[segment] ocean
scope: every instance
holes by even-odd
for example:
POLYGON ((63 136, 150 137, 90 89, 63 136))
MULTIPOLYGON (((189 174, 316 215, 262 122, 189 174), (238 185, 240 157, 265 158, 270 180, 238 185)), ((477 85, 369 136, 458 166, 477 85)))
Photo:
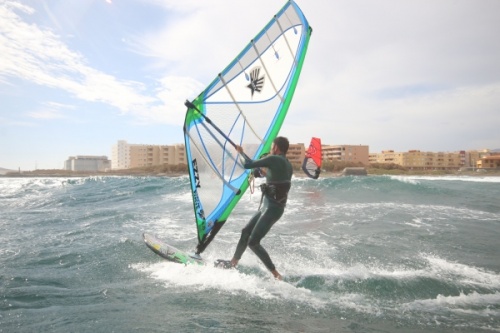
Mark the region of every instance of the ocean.
POLYGON ((0 332, 350 332, 354 333, 429 332, 500 332, 500 177, 402 176, 335 177, 318 179, 294 178, 286 212, 262 242, 285 279, 281 282, 275 280, 250 250, 245 253, 237 269, 222 270, 210 264, 218 258, 230 259, 242 228, 260 204, 260 192, 246 192, 226 224, 203 255, 209 266, 183 265, 165 261, 145 246, 141 235, 146 230, 182 250, 192 251, 197 243, 193 210, 187 177, 109 177, 71 178, 0 178, 0 332))

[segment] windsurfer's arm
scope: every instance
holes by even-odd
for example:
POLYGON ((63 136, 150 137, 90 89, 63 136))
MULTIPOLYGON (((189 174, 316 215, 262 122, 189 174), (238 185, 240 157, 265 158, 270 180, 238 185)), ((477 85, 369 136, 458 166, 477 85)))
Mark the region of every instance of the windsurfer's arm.
POLYGON ((235 150, 239 153, 241 158, 242 158, 242 162, 245 169, 259 168, 264 167, 269 167, 269 162, 267 161, 270 156, 270 155, 264 157, 260 159, 254 160, 250 159, 244 152, 242 147, 238 145, 235 145, 235 150))
POLYGON ((245 165, 248 163, 252 162, 252 161, 244 152, 242 147, 238 145, 235 145, 235 148, 238 153, 239 153, 241 160, 244 165, 245 168, 248 168, 245 165))
POLYGON ((242 162, 245 169, 254 169, 252 172, 255 177, 265 177, 268 171, 261 167, 257 167, 253 166, 258 160, 252 160, 248 158, 246 154, 244 154, 242 146, 236 145, 235 148, 242 158, 242 162))
POLYGON ((268 168, 272 166, 273 164, 273 160, 276 156, 269 155, 260 159, 252 160, 248 160, 244 165, 245 169, 258 168, 268 168))

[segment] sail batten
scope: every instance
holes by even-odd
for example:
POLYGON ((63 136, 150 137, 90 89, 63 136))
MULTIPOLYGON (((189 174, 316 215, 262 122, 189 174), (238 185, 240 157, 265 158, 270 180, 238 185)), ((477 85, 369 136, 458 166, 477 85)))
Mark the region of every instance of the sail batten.
MULTIPOLYGON (((283 99, 275 85, 273 80, 271 76, 270 76, 265 63, 261 57, 259 56, 258 58, 267 76, 267 77, 271 84, 276 94, 281 100, 283 99)), ((253 41, 252 39, 252 45, 255 50, 257 54, 260 54, 259 49, 258 51, 257 47, 253 41)))
POLYGON ((236 144, 241 145, 249 158, 256 158, 268 152, 284 121, 298 81, 312 30, 302 12, 294 1, 290 0, 246 46, 224 70, 191 102, 186 102, 187 110, 184 124, 186 155, 189 172, 194 212, 198 237, 197 253, 201 253, 217 234, 248 187, 248 170, 244 169, 234 148, 236 144))
POLYGON ((230 89, 222 76, 221 75, 221 80, 230 96, 234 104, 238 111, 245 121, 245 123, 252 131, 256 137, 258 137, 262 142, 262 140, 259 136, 259 135, 252 127, 250 123, 248 123, 247 119, 242 109, 239 105, 238 101, 235 99, 233 94, 232 94, 230 89))

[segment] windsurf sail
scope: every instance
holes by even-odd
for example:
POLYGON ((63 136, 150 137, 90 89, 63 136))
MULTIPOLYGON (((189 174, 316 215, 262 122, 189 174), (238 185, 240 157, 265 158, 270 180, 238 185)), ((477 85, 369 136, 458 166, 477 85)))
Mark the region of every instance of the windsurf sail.
POLYGON ((302 166, 303 171, 311 178, 316 179, 319 177, 321 171, 322 159, 321 141, 320 138, 312 137, 308 150, 306 151, 302 166))
POLYGON ((244 169, 233 146, 241 145, 249 158, 255 159, 268 152, 283 123, 292 99, 304 61, 312 30, 299 7, 292 1, 288 1, 270 21, 245 47, 236 57, 192 102, 186 101, 187 110, 185 118, 184 129, 186 156, 189 172, 198 242, 195 252, 199 255, 213 239, 223 225, 249 185, 248 180, 249 170, 244 169))

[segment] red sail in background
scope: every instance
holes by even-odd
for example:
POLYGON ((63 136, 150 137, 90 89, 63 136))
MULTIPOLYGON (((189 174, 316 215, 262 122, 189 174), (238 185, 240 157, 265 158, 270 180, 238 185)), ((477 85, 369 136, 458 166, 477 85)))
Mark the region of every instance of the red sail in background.
POLYGON ((303 171, 310 177, 316 179, 318 178, 321 171, 322 158, 321 143, 321 138, 312 137, 308 150, 306 151, 305 158, 303 162, 302 167, 303 171))

